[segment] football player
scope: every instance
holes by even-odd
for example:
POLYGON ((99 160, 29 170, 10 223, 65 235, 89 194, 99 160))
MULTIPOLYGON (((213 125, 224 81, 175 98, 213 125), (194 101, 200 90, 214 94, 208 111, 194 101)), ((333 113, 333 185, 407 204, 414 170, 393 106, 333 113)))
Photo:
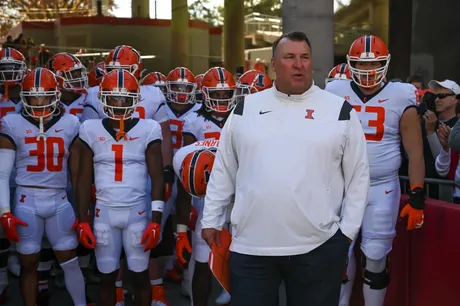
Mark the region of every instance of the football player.
POLYGON ((61 100, 64 106, 65 111, 80 118, 83 111, 87 94, 88 82, 88 77, 86 68, 77 57, 69 53, 64 52, 53 55, 47 63, 45 67, 54 73, 60 82, 61 100))
POLYGON ((196 103, 202 103, 202 92, 201 94, 202 81, 204 74, 198 74, 200 75, 196 75, 195 80, 196 83, 195 98, 196 103))
MULTIPOLYGON (((194 273, 196 262, 193 258, 195 252, 200 250, 192 249, 187 231, 189 230, 189 217, 191 209, 191 197, 193 197, 195 206, 199 201, 202 207, 206 190, 206 188, 211 172, 215 154, 219 140, 206 140, 204 141, 199 141, 183 147, 175 154, 173 162, 175 172, 180 180, 177 184, 180 191, 179 194, 182 198, 183 203, 188 203, 188 205, 182 205, 177 207, 177 231, 176 254, 178 258, 181 262, 186 262, 189 258, 191 253, 188 271, 194 278, 192 294, 193 305, 206 305, 209 296, 196 297, 196 295, 202 293, 194 287, 198 285, 202 282, 207 283, 209 278, 212 278, 210 273, 202 273, 198 275, 202 280, 195 280, 196 274, 194 273), (200 301, 198 304, 194 301, 200 301)), ((196 231, 191 238, 195 248, 197 235, 202 235, 196 231)))
MULTIPOLYGON (((183 143, 182 134, 184 123, 184 118, 189 117, 196 117, 196 111, 201 107, 195 103, 195 98, 196 84, 194 75, 187 67, 177 67, 169 72, 165 83, 167 103, 166 110, 169 118, 174 154, 182 147, 183 143)), ((173 209, 177 193, 176 185, 174 185, 172 195, 166 205, 166 209, 163 218, 163 228, 168 225, 163 232, 165 234, 158 248, 152 251, 151 257, 155 258, 171 256, 173 252, 174 240, 172 225, 171 220, 167 220, 173 209)), ((154 286, 153 291, 153 302, 168 305, 164 295, 164 290, 162 287, 162 277, 158 275, 150 275, 153 277, 151 281, 154 286)), ((155 259, 157 266, 157 271, 163 271, 164 260, 160 259, 155 259)), ((181 278, 173 274, 174 269, 170 269, 167 274, 170 278, 179 280, 181 278)), ((187 290, 188 286, 184 282, 184 294, 188 294, 187 290)), ((187 279, 187 272, 185 272, 185 279, 187 279)))
MULTIPOLYGON (((361 233, 362 234, 361 249, 364 255, 363 292, 366 305, 379 306, 383 305, 389 280, 387 265, 388 255, 392 248, 392 243, 396 233, 395 229, 400 203, 400 187, 398 173, 401 163, 400 144, 401 140, 409 160, 409 176, 411 188, 409 201, 401 213, 401 217, 408 217, 407 229, 412 230, 422 226, 424 218, 423 214, 425 197, 423 188, 424 180, 424 161, 421 128, 416 106, 416 89, 412 84, 384 82, 390 61, 390 55, 387 47, 381 39, 371 34, 355 39, 346 58, 351 75, 351 81, 331 82, 327 84, 326 90, 342 97, 354 106, 362 123, 367 143, 371 184, 368 205, 365 212, 361 233)), ((340 305, 349 305, 355 271, 356 260, 351 255, 347 270, 347 279, 342 289, 340 305)))
POLYGON ((79 136, 83 144, 81 151, 81 170, 78 180, 77 201, 79 216, 78 230, 80 242, 88 248, 95 248, 96 261, 99 270, 102 274, 100 296, 101 305, 112 306, 116 304, 115 284, 120 256, 123 248, 125 253, 128 269, 133 273, 133 283, 136 305, 146 306, 151 304, 151 292, 148 273, 149 251, 157 245, 160 239, 162 213, 165 205, 164 196, 163 168, 161 146, 161 125, 152 119, 141 120, 133 116, 140 99, 140 88, 136 77, 125 69, 114 69, 105 75, 100 85, 99 95, 103 111, 108 118, 85 121, 81 126, 79 136), (93 235, 87 218, 87 214, 91 200, 91 194, 93 171, 96 189, 96 204, 93 235), (151 179, 151 206, 146 209, 145 200, 147 196, 146 186, 148 174, 151 179))
POLYGON ((65 283, 75 305, 86 306, 84 279, 76 256, 77 238, 72 226, 76 220, 75 214, 66 194, 67 180, 70 173, 73 188, 76 188, 76 177, 78 173, 79 147, 77 137, 80 124, 78 118, 62 112, 59 105, 60 97, 57 80, 54 73, 44 68, 37 68, 26 75, 22 83, 20 95, 23 105, 22 114, 9 114, 1 119, 0 147, 3 172, 0 192, 1 221, 4 232, 10 241, 17 242, 17 249, 21 258, 21 290, 25 305, 35 305, 37 297, 37 271, 42 239, 45 233, 55 253, 56 258, 64 272, 65 283), (9 191, 6 178, 10 175, 13 165, 17 168, 16 184, 16 201, 13 215, 9 203, 9 191))
POLYGON ((98 62, 91 70, 88 74, 88 83, 89 87, 94 87, 99 86, 101 81, 103 77, 106 73, 105 66, 105 62, 98 62))
MULTIPOLYGON (((171 141, 171 134, 168 117, 164 107, 166 103, 165 98, 160 89, 156 88, 155 86, 141 85, 140 90, 141 98, 135 112, 134 117, 143 119, 150 118, 160 123, 162 130, 162 140, 163 163, 165 167, 166 196, 168 199, 172 191, 172 187, 174 176, 172 165, 172 159, 173 153, 171 141)), ((143 70, 142 67, 142 60, 138 51, 130 46, 125 45, 121 45, 114 48, 109 54, 105 62, 106 73, 116 69, 124 69, 132 73, 139 82, 143 70)), ((98 92, 97 86, 89 90, 84 112, 82 116, 82 122, 87 119, 101 119, 105 118, 104 112, 97 96, 98 92)))
MULTIPOLYGON (((45 67, 54 73, 58 79, 61 96, 62 110, 68 113, 77 116, 80 120, 84 107, 86 101, 88 84, 88 77, 86 68, 76 56, 66 52, 55 54, 50 58, 45 67)), ((43 301, 47 298, 47 284, 53 260, 52 253, 43 246, 40 260, 39 271, 39 299, 43 301)), ((90 254, 90 250, 86 249, 80 243, 76 252, 85 277, 85 282, 89 274, 90 254)), ((70 183, 67 189, 68 199, 75 209, 75 200, 70 183)), ((59 287, 64 287, 62 276, 60 273, 57 273, 55 279, 55 285, 59 287)), ((45 240, 44 245, 49 245, 45 240)))
POLYGON ((141 86, 142 85, 152 85, 159 88, 166 97, 166 76, 164 75, 160 72, 152 72, 148 74, 140 81, 141 86))
POLYGON ((270 77, 266 73, 255 70, 249 70, 242 75, 238 80, 237 85, 240 91, 240 95, 246 95, 262 91, 266 89, 271 88, 273 83, 270 77))
MULTIPOLYGON (((200 108, 197 112, 198 117, 186 116, 183 130, 184 146, 189 145, 197 141, 210 140, 218 140, 222 129, 228 116, 237 103, 237 87, 232 74, 225 69, 220 67, 215 67, 210 69, 204 74, 202 82, 202 88, 203 102, 200 108)), ((192 260, 196 261, 194 268, 192 283, 193 303, 195 306, 206 305, 210 294, 212 276, 208 264, 208 259, 210 250, 207 244, 201 237, 201 227, 200 222, 197 222, 193 243, 193 251, 192 260)), ((177 207, 188 207, 189 205, 179 189, 176 203, 177 207)), ((203 202, 194 199, 193 204, 201 217, 202 214, 203 202)))
POLYGON ((327 77, 325 81, 326 86, 329 82, 336 80, 350 80, 351 76, 350 71, 347 64, 343 63, 338 65, 337 65, 333 68, 332 68, 327 77))
MULTIPOLYGON (((1 96, 0 101, 0 119, 9 113, 19 113, 22 108, 22 104, 20 98, 21 83, 27 71, 24 55, 15 49, 6 47, 0 50, 0 92, 1 96)), ((14 275, 19 276, 20 270, 19 260, 17 256, 14 252, 15 248, 15 243, 11 244, 11 249, 12 253, 8 256, 9 252, 10 244, 3 234, 0 239, 0 305, 5 298, 4 294, 8 285, 8 280, 6 268, 7 262, 10 272, 14 275)), ((16 186, 15 179, 15 172, 13 168, 13 172, 10 176, 10 185, 12 198, 11 204, 14 205, 13 198, 16 186)))

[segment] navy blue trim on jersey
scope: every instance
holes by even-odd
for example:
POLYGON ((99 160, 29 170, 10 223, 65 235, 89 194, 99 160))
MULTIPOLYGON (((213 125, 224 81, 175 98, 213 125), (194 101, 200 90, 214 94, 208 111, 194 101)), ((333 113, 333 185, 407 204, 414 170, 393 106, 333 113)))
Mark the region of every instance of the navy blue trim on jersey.
MULTIPOLYGON (((116 135, 117 133, 111 125, 110 122, 111 119, 109 118, 106 118, 102 119, 102 124, 105 129, 114 139, 114 140, 118 142, 117 139, 116 135)), ((136 126, 139 121, 139 118, 131 118, 133 119, 128 119, 124 121, 125 125, 124 127, 125 129, 125 133, 127 133, 135 126, 136 126)), ((119 139, 123 139, 123 137, 119 139)))
MULTIPOLYGON (((383 86, 376 92, 370 95, 366 95, 361 91, 359 87, 354 81, 350 82, 350 85, 355 94, 356 94, 363 103, 365 103, 369 101, 374 97, 380 93, 389 83, 383 83, 383 86)), ((379 85, 376 86, 380 86, 380 83, 379 85)))

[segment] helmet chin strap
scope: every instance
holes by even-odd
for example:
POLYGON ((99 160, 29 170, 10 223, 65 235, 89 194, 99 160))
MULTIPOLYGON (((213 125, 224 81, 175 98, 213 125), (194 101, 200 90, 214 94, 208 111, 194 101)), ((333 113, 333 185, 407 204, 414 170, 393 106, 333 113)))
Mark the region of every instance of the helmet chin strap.
POLYGON ((122 120, 119 120, 119 130, 116 134, 116 140, 119 141, 122 137, 125 140, 127 140, 126 133, 124 129, 124 119, 120 119, 122 120))
POLYGON ((45 141, 46 141, 47 137, 44 131, 44 118, 45 117, 41 116, 39 118, 39 133, 36 139, 37 139, 38 142, 41 138, 45 141))

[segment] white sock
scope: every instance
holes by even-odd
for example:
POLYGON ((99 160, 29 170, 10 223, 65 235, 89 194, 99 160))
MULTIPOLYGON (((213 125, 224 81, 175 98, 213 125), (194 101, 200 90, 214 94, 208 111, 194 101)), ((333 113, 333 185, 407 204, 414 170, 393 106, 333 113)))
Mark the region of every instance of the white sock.
POLYGON ((352 253, 348 263, 347 270, 347 272, 348 282, 342 285, 341 290, 339 306, 348 306, 349 304, 353 288, 354 281, 356 273, 356 259, 353 253, 352 253))
POLYGON ((382 289, 378 290, 371 289, 368 284, 364 284, 363 287, 363 292, 365 303, 366 306, 383 306, 384 304, 387 288, 382 289))
POLYGON ((75 305, 76 306, 85 306, 86 304, 85 282, 84 281, 83 275, 80 268, 77 257, 76 257, 68 261, 60 264, 61 267, 64 273, 64 276, 66 287, 75 305))
POLYGON ((153 286, 158 285, 162 285, 163 283, 163 279, 161 278, 162 279, 150 280, 151 285, 153 286))

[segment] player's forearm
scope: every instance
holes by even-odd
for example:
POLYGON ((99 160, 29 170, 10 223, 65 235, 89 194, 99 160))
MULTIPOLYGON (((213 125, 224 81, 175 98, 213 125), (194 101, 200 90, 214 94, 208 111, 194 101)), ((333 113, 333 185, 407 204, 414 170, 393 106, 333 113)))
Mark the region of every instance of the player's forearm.
POLYGON ((88 221, 87 219, 89 208, 89 207, 91 200, 91 180, 89 177, 86 181, 89 183, 83 183, 82 185, 83 180, 79 179, 77 181, 79 185, 77 186, 79 186, 77 190, 77 208, 78 218, 81 222, 88 221))
POLYGON ((172 137, 169 125, 169 121, 168 121, 161 124, 162 130, 162 146, 163 164, 166 165, 172 165, 173 158, 172 137))
POLYGON ((408 154, 409 163, 408 167, 409 173, 409 179, 411 186, 418 185, 423 186, 424 184, 425 172, 425 166, 423 153, 421 148, 420 151, 416 150, 415 151, 408 154))

